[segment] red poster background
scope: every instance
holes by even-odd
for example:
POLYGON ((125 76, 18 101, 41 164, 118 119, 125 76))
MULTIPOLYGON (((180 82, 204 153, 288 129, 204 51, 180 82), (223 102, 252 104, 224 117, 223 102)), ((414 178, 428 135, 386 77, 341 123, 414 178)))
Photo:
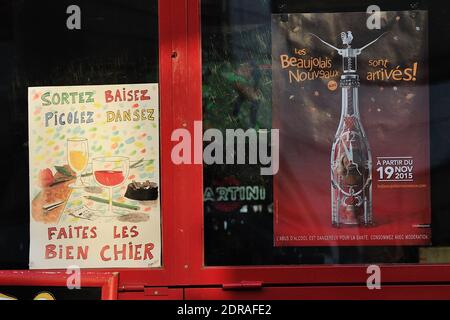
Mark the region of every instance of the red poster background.
POLYGON ((376 38, 381 32, 377 30, 369 31, 366 26, 367 13, 299 14, 289 14, 287 20, 278 15, 273 15, 272 28, 273 63, 273 102, 274 128, 280 129, 280 170, 274 180, 275 213, 274 218, 274 240, 276 246, 359 246, 398 245, 427 245, 431 243, 431 224, 430 203, 429 153, 429 113, 427 52, 427 13, 423 11, 411 12, 383 12, 383 24, 390 33, 360 55, 358 61, 361 84, 359 91, 359 105, 362 123, 368 137, 373 160, 373 205, 374 227, 348 227, 334 228, 331 224, 330 158, 332 142, 339 123, 341 108, 341 89, 331 90, 328 85, 332 79, 338 83, 341 72, 341 56, 308 35, 313 32, 337 47, 342 47, 340 31, 352 30, 354 37, 353 47, 359 48, 376 38), (280 55, 296 56, 295 49, 307 49, 305 59, 312 57, 329 57, 332 61, 332 70, 339 70, 339 75, 330 79, 317 79, 298 82, 289 82, 288 70, 295 71, 296 67, 281 69, 280 55), (376 170, 378 157, 412 157, 414 164, 414 180, 409 182, 381 182, 376 170), (369 60, 389 59, 387 70, 412 66, 416 61, 419 65, 416 81, 398 81, 383 79, 376 81, 367 81, 367 73, 381 69, 369 65, 369 60))

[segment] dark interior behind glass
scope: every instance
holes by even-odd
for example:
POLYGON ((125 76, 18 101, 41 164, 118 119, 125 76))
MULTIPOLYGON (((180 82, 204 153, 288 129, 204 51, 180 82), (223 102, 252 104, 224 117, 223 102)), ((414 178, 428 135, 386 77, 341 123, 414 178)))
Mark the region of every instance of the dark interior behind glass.
POLYGON ((111 1, 93 0, 85 0, 75 1, 81 10, 81 30, 69 30, 66 26, 66 21, 69 16, 65 11, 74 2, 63 0, 56 1, 46 0, 1 0, 0 5, 0 104, 2 108, 3 120, 0 126, 0 133, 2 137, 3 169, 3 185, 0 206, 1 217, 0 228, 0 269, 28 269, 29 229, 28 132, 27 102, 27 88, 31 86, 97 85, 104 84, 153 83, 158 81, 158 33, 157 0, 115 0, 111 1))
MULTIPOLYGON (((203 113, 205 130, 211 127, 222 129, 271 128, 271 14, 319 12, 364 12, 374 1, 328 1, 260 0, 202 0, 203 113)), ((420 247, 321 247, 275 248, 273 244, 273 197, 272 178, 259 176, 259 166, 243 165, 204 165, 204 189, 234 186, 258 186, 266 191, 264 199, 220 203, 204 198, 204 225, 205 266, 269 265, 382 263, 420 263, 420 247)), ((450 55, 450 29, 448 4, 436 1, 376 1, 381 10, 429 10, 430 82, 430 109, 432 216, 432 247, 450 246, 450 202, 447 194, 450 171, 450 69, 447 59, 450 55)))

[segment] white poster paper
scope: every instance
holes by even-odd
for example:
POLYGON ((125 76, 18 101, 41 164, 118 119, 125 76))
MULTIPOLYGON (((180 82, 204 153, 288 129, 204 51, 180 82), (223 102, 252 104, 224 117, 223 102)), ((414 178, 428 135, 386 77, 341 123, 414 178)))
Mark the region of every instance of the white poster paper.
POLYGON ((159 157, 159 109, 158 84, 126 84, 116 85, 42 87, 29 87, 29 156, 30 178, 30 269, 60 269, 76 266, 83 268, 124 268, 149 267, 156 268, 161 266, 161 251, 159 157))

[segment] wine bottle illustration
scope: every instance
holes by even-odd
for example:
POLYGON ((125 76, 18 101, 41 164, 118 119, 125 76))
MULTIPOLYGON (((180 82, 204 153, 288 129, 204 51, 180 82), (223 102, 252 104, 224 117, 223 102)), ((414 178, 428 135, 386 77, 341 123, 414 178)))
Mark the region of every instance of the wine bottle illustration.
POLYGON ((337 51, 343 58, 343 73, 340 80, 340 85, 342 92, 341 119, 332 145, 331 158, 331 193, 332 223, 333 227, 368 226, 373 225, 372 198, 372 158, 368 139, 362 125, 359 111, 358 92, 360 84, 360 79, 357 73, 357 57, 365 49, 380 39, 384 34, 361 48, 351 48, 353 38, 352 31, 340 33, 345 48, 340 49, 323 40, 316 35, 312 34, 323 43, 337 51))

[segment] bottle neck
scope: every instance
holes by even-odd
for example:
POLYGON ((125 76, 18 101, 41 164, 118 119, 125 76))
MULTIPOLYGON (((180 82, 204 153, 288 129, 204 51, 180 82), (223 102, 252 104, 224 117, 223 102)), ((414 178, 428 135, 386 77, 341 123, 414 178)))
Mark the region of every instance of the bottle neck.
POLYGON ((351 116, 355 116, 359 118, 359 103, 358 99, 359 81, 359 76, 355 74, 350 75, 344 75, 341 77, 342 99, 342 117, 351 116))

